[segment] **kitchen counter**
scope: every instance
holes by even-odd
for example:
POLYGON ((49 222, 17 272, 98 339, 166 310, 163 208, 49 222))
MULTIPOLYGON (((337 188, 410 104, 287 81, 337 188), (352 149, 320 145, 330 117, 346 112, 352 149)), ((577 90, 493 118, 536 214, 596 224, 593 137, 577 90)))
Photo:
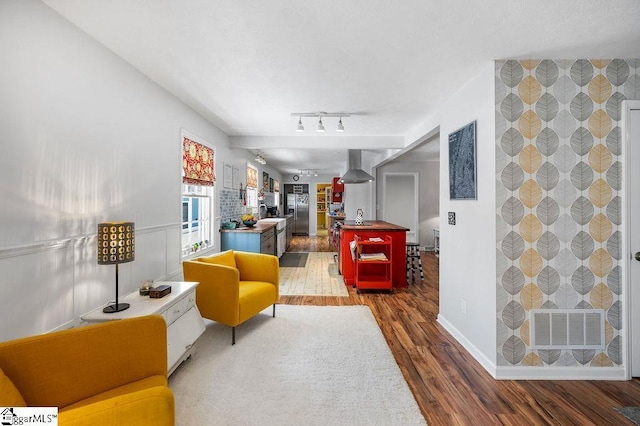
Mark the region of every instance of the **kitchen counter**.
POLYGON ((355 284, 355 264, 352 258, 349 243, 354 240, 356 235, 363 239, 375 237, 381 238, 390 237, 391 241, 392 262, 391 269, 391 277, 393 287, 407 287, 406 270, 406 232, 410 230, 406 227, 382 221, 372 220, 365 221, 363 225, 356 225, 354 220, 345 220, 340 228, 339 249, 339 267, 346 285, 351 285, 355 284))
POLYGON ((345 220, 342 225, 340 229, 349 230, 379 231, 409 231, 409 229, 405 227, 387 222, 383 221, 373 220, 368 220, 364 221, 364 225, 356 225, 354 220, 345 220))
POLYGON ((243 225, 241 227, 233 229, 220 229, 221 234, 222 233, 262 233, 276 226, 276 222, 262 222, 262 223, 258 221, 253 227, 247 227, 243 225))

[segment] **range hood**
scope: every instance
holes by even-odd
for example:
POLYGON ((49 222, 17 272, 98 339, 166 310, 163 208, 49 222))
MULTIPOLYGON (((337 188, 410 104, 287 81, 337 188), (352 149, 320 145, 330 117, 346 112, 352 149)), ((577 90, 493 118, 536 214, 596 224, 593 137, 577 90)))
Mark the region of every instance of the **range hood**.
POLYGON ((345 174, 340 180, 340 183, 357 184, 369 182, 373 181, 374 177, 369 174, 362 169, 362 165, 361 150, 348 150, 348 170, 345 174))

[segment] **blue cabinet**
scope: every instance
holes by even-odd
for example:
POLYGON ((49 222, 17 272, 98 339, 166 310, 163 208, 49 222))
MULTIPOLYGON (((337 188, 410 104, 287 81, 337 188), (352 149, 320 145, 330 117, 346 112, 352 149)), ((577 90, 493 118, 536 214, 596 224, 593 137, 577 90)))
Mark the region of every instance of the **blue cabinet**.
POLYGON ((256 229, 255 231, 231 230, 221 230, 221 251, 230 250, 243 251, 276 255, 275 232, 275 228, 273 225, 267 229, 256 229))

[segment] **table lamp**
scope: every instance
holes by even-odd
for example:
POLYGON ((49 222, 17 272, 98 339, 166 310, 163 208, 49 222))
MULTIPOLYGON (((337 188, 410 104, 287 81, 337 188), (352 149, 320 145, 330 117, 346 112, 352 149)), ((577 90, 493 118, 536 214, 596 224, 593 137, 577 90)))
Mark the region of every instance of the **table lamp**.
POLYGON ((104 313, 113 313, 122 311, 128 309, 130 305, 127 303, 118 303, 118 264, 125 263, 133 261, 135 257, 135 247, 134 222, 107 222, 98 224, 97 253, 97 263, 101 265, 108 265, 115 264, 115 277, 116 289, 115 304, 108 305, 103 310, 104 313))

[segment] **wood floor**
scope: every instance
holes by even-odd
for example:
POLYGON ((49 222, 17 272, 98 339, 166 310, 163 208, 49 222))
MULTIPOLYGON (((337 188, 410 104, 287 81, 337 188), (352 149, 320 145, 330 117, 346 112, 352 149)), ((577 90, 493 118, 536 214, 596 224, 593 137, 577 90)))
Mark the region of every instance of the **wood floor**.
POLYGON ((334 260, 334 253, 328 252, 309 252, 305 267, 283 267, 281 261, 280 266, 280 295, 299 295, 348 296, 348 292, 341 275, 339 275, 337 266, 334 260))
MULTIPOLYGON (((349 287, 349 297, 282 296, 279 303, 302 305, 343 305, 364 304, 370 306, 397 361, 429 425, 591 425, 634 425, 622 415, 614 411, 613 407, 640 406, 640 380, 627 381, 495 381, 437 322, 439 290, 437 257, 432 253, 424 253, 422 259, 425 275, 424 281, 413 283, 406 289, 399 289, 393 294, 364 292, 359 294, 349 287)), ((288 251, 333 251, 325 237, 295 237, 288 251)))

